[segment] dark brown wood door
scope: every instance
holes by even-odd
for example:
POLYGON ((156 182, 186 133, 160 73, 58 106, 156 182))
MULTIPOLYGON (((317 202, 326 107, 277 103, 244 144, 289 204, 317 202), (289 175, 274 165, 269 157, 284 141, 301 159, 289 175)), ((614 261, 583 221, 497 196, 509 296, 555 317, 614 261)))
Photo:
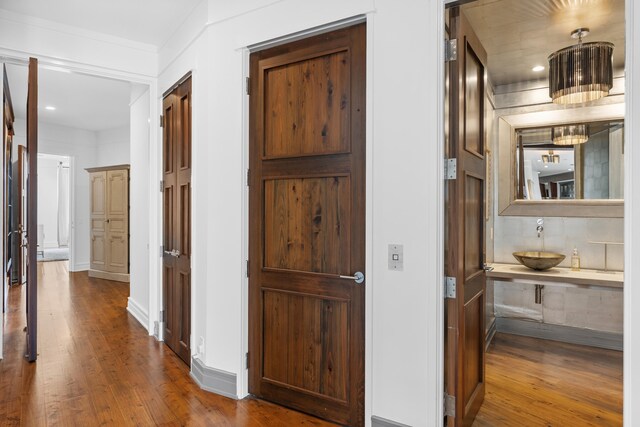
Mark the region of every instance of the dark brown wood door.
MULTIPOLYGON (((37 213, 37 163, 38 141, 38 66, 37 59, 31 57, 29 61, 28 74, 27 117, 27 136, 26 141, 28 161, 27 212, 37 213)), ((28 228, 31 232, 27 236, 27 248, 28 252, 27 263, 27 358, 32 363, 37 359, 37 231, 37 215, 28 215, 28 228)))
POLYGON ((251 54, 250 164, 249 391, 256 396, 340 423, 356 426, 364 425, 364 321, 365 283, 355 283, 353 279, 343 278, 365 269, 365 26, 362 24, 251 54))
POLYGON ((164 341, 184 362, 190 365, 191 351, 190 347, 191 321, 191 269, 190 265, 191 245, 191 78, 188 78, 176 87, 172 92, 165 96, 163 103, 163 159, 164 181, 163 204, 163 302, 164 324, 164 341))
POLYGON ((449 157, 457 159, 457 172, 455 180, 447 181, 447 206, 446 273, 456 279, 456 297, 447 299, 446 308, 446 387, 449 394, 455 397, 455 416, 448 419, 448 426, 467 426, 471 424, 484 399, 485 386, 484 349, 485 345, 484 324, 485 290, 486 275, 484 270, 485 252, 485 178, 486 174, 484 113, 486 53, 458 7, 450 9, 450 29, 452 37, 458 40, 457 60, 450 62, 449 76, 450 80, 449 157))

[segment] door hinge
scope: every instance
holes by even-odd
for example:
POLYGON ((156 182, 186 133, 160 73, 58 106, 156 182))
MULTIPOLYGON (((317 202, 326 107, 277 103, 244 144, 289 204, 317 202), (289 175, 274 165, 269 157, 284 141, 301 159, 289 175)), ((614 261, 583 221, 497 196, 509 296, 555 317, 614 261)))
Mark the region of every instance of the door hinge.
POLYGON ((450 40, 445 40, 445 48, 444 50, 445 62, 453 61, 457 60, 457 39, 448 39, 450 40))
POLYGON ((164 246, 162 245, 160 245, 159 250, 160 248, 159 252, 161 259, 164 255, 164 246))
POLYGON ((445 393, 444 396, 444 416, 453 417, 455 417, 455 403, 456 401, 455 397, 445 393))
POLYGON ((246 77, 245 83, 246 87, 246 94, 249 95, 251 94, 250 83, 251 82, 250 77, 246 77))
POLYGON ((159 184, 160 184, 159 186, 160 192, 164 192, 164 180, 160 180, 159 184))
POLYGON ((456 298, 456 278, 454 277, 447 276, 445 277, 444 290, 444 298, 456 298))
POLYGON ((165 314, 165 310, 161 310, 160 313, 160 322, 164 323, 165 322, 166 322, 165 314))
POLYGON ((249 260, 246 260, 246 277, 248 278, 250 274, 249 275, 250 268, 250 264, 249 260))
POLYGON ((164 116, 162 115, 160 115, 160 127, 164 127, 164 116))
POLYGON ((249 186, 250 186, 250 169, 247 169, 246 180, 246 185, 249 186))
POLYGON ((445 159, 444 168, 444 179, 447 180, 454 180, 456 179, 457 171, 457 159, 455 158, 451 158, 449 159, 445 159))
POLYGON ((250 366, 249 359, 249 352, 247 352, 245 356, 245 363, 246 369, 249 369, 249 364, 250 366))

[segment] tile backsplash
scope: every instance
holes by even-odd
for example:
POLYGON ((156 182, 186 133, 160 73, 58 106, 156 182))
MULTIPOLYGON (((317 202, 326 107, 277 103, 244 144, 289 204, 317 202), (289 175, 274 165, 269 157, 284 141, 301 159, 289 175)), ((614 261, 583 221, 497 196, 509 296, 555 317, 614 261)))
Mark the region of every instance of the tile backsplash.
MULTIPOLYGON (((544 250, 562 253, 567 256, 559 267, 570 267, 571 257, 574 247, 578 249, 582 269, 604 269, 604 245, 589 243, 591 241, 600 241, 623 242, 624 232, 624 222, 622 218, 580 218, 544 217, 544 230, 541 237, 537 237, 537 217, 496 216, 494 227, 494 262, 507 263, 518 263, 511 254, 516 251, 537 250, 544 250)), ((607 257, 607 268, 613 270, 623 270, 624 264, 624 251, 622 245, 609 245, 607 257)))

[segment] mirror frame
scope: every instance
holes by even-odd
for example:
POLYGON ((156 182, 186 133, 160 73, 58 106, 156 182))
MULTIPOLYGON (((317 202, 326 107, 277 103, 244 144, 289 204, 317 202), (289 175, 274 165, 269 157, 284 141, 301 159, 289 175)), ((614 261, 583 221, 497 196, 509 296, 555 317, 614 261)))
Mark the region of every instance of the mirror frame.
POLYGON ((600 105, 559 109, 553 108, 548 110, 508 115, 500 115, 496 116, 497 124, 498 172, 497 180, 498 184, 498 215, 503 216, 575 217, 624 218, 624 199, 576 200, 543 200, 537 201, 516 199, 517 189, 516 138, 515 129, 531 127, 550 126, 582 122, 610 120, 624 120, 625 103, 616 103, 610 104, 604 103, 600 105))

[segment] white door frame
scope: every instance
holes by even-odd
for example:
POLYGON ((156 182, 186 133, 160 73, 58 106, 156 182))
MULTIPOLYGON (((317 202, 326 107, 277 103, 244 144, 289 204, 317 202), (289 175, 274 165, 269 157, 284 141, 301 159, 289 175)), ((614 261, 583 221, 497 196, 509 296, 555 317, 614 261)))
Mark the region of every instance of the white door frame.
POLYGON ((158 79, 154 77, 92 65, 87 63, 70 61, 62 58, 34 54, 29 52, 10 50, 0 48, 0 61, 3 62, 27 65, 30 56, 38 57, 38 66, 42 69, 62 70, 85 75, 148 85, 149 107, 149 172, 148 182, 149 188, 149 271, 149 292, 148 323, 145 327, 152 335, 154 322, 159 320, 160 304, 158 295, 161 290, 161 258, 154 248, 159 248, 161 244, 161 208, 162 200, 160 191, 150 191, 156 189, 161 177, 161 146, 162 142, 159 121, 159 110, 162 99, 158 95, 157 83, 158 79))

